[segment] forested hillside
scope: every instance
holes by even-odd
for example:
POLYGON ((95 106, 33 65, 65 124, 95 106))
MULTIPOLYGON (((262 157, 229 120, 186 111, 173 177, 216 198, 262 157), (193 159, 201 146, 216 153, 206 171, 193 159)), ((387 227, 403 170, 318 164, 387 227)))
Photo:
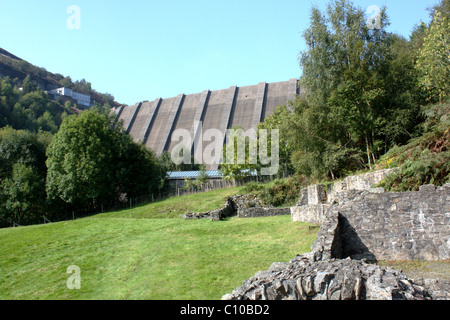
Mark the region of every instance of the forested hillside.
POLYGON ((0 77, 8 77, 13 81, 13 85, 21 85, 27 77, 33 82, 37 84, 42 90, 49 90, 61 87, 66 87, 81 93, 86 94, 91 96, 91 100, 100 105, 108 104, 113 107, 121 105, 117 102, 116 102, 113 95, 108 93, 101 93, 92 88, 92 84, 84 79, 73 81, 70 76, 64 76, 58 73, 55 74, 48 71, 45 68, 36 66, 16 56, 1 48, 0 49, 0 77))

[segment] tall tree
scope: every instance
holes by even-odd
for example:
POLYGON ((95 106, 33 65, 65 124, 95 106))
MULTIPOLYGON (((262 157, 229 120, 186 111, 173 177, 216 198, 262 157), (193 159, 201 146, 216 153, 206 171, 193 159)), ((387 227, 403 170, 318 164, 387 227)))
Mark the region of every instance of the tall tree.
POLYGON ((32 167, 26 166, 20 163, 13 164, 13 169, 11 177, 4 180, 0 183, 0 198, 2 198, 2 206, 1 210, 9 215, 3 219, 10 223, 13 222, 20 224, 35 222, 44 213, 46 195, 45 192, 45 177, 43 177, 32 167))
POLYGON ((47 161, 48 171, 46 186, 49 198, 53 200, 60 199, 76 208, 89 206, 98 208, 103 204, 113 204, 118 198, 119 194, 125 194, 129 197, 145 195, 160 188, 164 173, 161 169, 155 155, 140 145, 136 144, 117 121, 116 117, 110 115, 107 110, 101 107, 97 107, 92 110, 87 110, 76 116, 69 116, 64 119, 60 129, 53 139, 47 151, 48 157, 47 161))
POLYGON ((369 23, 362 9, 354 6, 349 0, 334 0, 329 3, 326 14, 322 14, 318 8, 312 8, 311 24, 304 34, 307 48, 300 56, 300 64, 303 72, 300 80, 305 92, 305 101, 300 100, 294 108, 298 126, 294 125, 297 130, 293 135, 304 140, 297 143, 298 147, 292 155, 294 167, 299 162, 298 168, 307 164, 309 175, 313 170, 318 174, 328 173, 331 177, 335 177, 344 171, 366 166, 372 167, 380 154, 385 151, 385 146, 403 138, 414 125, 417 115, 417 108, 410 108, 413 93, 410 88, 414 86, 414 73, 407 71, 413 64, 413 56, 400 56, 393 48, 396 43, 398 48, 403 40, 398 36, 388 33, 386 29, 389 24, 385 8, 381 10, 376 18, 376 23, 369 23), (403 66, 401 59, 409 59, 407 68, 403 66), (397 120, 400 115, 405 121, 400 125, 397 120), (392 69, 396 61, 397 69, 392 69))
POLYGON ((48 144, 49 137, 45 135, 40 135, 25 131, 20 131, 8 127, 0 129, 0 226, 11 226, 13 222, 21 224, 26 224, 35 222, 40 216, 46 212, 46 206, 45 179, 46 175, 45 156, 45 149, 48 144))
POLYGON ((443 1, 442 6, 437 6, 432 13, 433 19, 425 34, 423 45, 419 52, 418 56, 417 67, 421 74, 420 83, 429 93, 428 99, 433 101, 436 96, 440 102, 445 101, 450 95, 450 30, 449 1, 443 1), (445 13, 444 9, 448 10, 445 13))
POLYGON ((50 198, 59 198, 74 206, 84 205, 88 202, 98 200, 103 201, 115 194, 115 186, 113 178, 112 149, 114 145, 110 125, 106 118, 98 113, 91 111, 86 111, 77 116, 68 116, 63 122, 60 129, 54 138, 47 151, 48 157, 47 162, 48 171, 47 180, 47 191, 50 198))

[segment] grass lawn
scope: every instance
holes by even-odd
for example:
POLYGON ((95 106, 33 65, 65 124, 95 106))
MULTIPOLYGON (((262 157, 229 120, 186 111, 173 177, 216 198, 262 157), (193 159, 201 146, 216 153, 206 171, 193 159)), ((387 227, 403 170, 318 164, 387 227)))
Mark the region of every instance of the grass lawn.
POLYGON ((205 211, 221 207, 226 196, 238 192, 239 188, 234 188, 173 198, 127 210, 106 213, 71 221, 25 227, 0 229, 0 299, 152 299, 173 300, 220 299, 222 295, 231 291, 260 270, 267 270, 272 262, 289 260, 297 254, 307 252, 317 235, 317 229, 309 231, 308 224, 290 221, 290 216, 245 219, 233 218, 217 222, 206 220, 185 220, 178 217, 186 211, 205 211), (68 290, 66 283, 69 276, 66 272, 69 265, 79 266, 81 273, 81 289, 68 290))

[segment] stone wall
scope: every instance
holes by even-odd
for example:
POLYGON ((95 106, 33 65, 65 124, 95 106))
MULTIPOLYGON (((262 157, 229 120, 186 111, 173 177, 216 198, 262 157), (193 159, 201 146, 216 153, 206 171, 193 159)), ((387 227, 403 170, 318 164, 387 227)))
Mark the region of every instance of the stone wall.
POLYGON ((380 190, 350 190, 337 194, 333 204, 330 203, 316 240, 312 246, 312 251, 295 257, 288 262, 276 262, 266 271, 260 271, 230 293, 223 296, 222 300, 450 300, 450 281, 443 279, 409 279, 401 271, 371 263, 375 260, 407 260, 411 259, 440 260, 450 259, 450 184, 437 188, 432 185, 423 186, 416 192, 385 193, 380 190))
POLYGON ((360 175, 355 175, 347 177, 341 181, 336 182, 333 184, 327 186, 326 194, 327 200, 326 202, 331 203, 336 199, 336 195, 341 192, 351 190, 367 190, 371 188, 375 185, 382 181, 385 177, 394 171, 396 169, 385 169, 367 173, 360 175))
MULTIPOLYGON (((391 173, 394 169, 385 169, 360 175, 350 176, 342 180, 326 186, 318 184, 309 186, 301 190, 298 202, 296 206, 291 208, 291 214, 293 221, 299 221, 311 223, 322 223, 325 218, 325 213, 333 202, 337 200, 342 192, 353 190, 370 190, 375 185, 382 181, 387 175, 391 173)), ((375 188, 370 191, 373 192, 380 192, 380 188, 375 188)))
POLYGON ((400 271, 392 268, 379 266, 358 260, 344 259, 337 259, 314 261, 303 255, 296 257, 287 263, 281 262, 273 263, 269 270, 257 272, 256 274, 230 293, 223 296, 221 300, 448 300, 450 296, 449 291, 449 283, 445 281, 433 280, 424 280, 418 281, 409 279, 400 271))
POLYGON ((319 232, 318 237, 313 246, 313 251, 317 259, 350 257, 354 259, 367 258, 371 260, 445 260, 450 259, 450 183, 437 188, 432 185, 421 186, 418 192, 376 193, 365 191, 350 191, 340 194, 339 201, 331 206, 326 215, 326 219, 319 232))
POLYGON ((253 195, 235 195, 228 198, 221 209, 206 212, 194 213, 189 213, 181 215, 181 218, 188 219, 209 219, 213 221, 218 221, 228 217, 235 216, 242 218, 248 218, 263 217, 283 215, 290 215, 290 208, 272 208, 264 207, 261 200, 253 195))
POLYGON ((289 215, 290 213, 290 208, 272 208, 256 207, 253 207, 249 208, 239 208, 237 211, 237 216, 241 218, 267 217, 268 216, 289 215))
POLYGON ((345 188, 343 183, 328 189, 327 199, 331 202, 324 201, 324 188, 318 185, 303 189, 297 207, 291 208, 292 220, 321 223, 318 235, 309 252, 298 256, 288 262, 276 262, 266 271, 260 271, 230 293, 223 296, 222 300, 450 300, 450 281, 443 279, 408 279, 401 271, 376 265, 370 262, 378 260, 450 260, 450 183, 438 188, 433 185, 421 186, 418 192, 385 193, 382 188, 369 188, 386 173, 372 175, 368 180, 348 178, 345 188))
POLYGON ((224 219, 224 218, 236 215, 236 206, 232 199, 228 198, 225 202, 224 206, 223 207, 219 209, 206 212, 194 213, 189 213, 181 215, 180 217, 188 220, 193 219, 209 219, 212 221, 218 221, 224 219))
POLYGON ((290 208, 291 218, 292 216, 292 221, 298 221, 310 223, 319 224, 323 223, 325 219, 325 215, 327 211, 331 205, 329 204, 312 204, 310 205, 298 206, 290 208))

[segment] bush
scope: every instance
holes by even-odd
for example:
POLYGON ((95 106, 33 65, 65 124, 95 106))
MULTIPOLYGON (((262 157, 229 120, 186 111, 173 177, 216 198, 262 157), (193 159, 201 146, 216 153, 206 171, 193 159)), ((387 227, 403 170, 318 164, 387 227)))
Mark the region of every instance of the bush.
POLYGON ((264 189, 264 185, 260 183, 254 182, 250 182, 243 187, 243 192, 248 193, 258 192, 264 189))
POLYGON ((273 181, 273 185, 269 183, 269 186, 264 186, 256 184, 250 186, 245 192, 251 188, 260 189, 258 190, 254 190, 258 196, 264 203, 265 205, 277 207, 282 207, 294 205, 298 200, 301 189, 307 186, 307 181, 304 177, 300 176, 295 176, 290 178, 282 179, 277 179, 273 181))
POLYGON ((423 108, 423 113, 426 119, 422 125, 423 135, 410 141, 407 145, 393 148, 380 159, 379 164, 382 168, 387 168, 398 167, 398 169, 387 177, 378 185, 383 187, 388 191, 403 191, 418 190, 419 186, 426 184, 433 184, 440 186, 450 181, 450 104, 440 104, 423 108))

